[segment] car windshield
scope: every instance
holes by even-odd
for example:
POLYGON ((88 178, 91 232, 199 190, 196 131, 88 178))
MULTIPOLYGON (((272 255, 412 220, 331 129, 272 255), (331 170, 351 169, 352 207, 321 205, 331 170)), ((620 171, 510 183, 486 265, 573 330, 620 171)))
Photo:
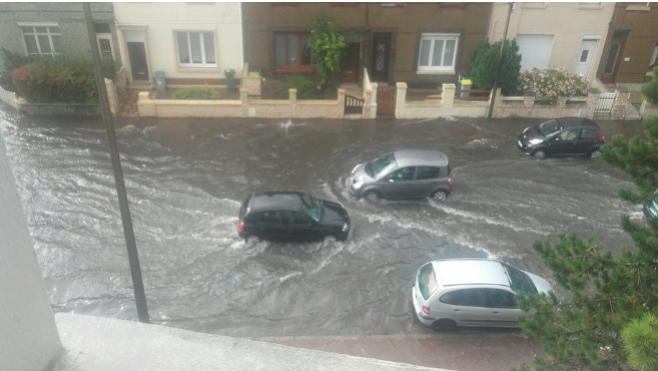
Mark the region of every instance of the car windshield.
POLYGON ((427 300, 431 295, 437 289, 438 285, 436 279, 435 274, 432 263, 428 263, 419 270, 418 277, 418 281, 419 289, 423 297, 427 300))
POLYGON ((394 153, 391 152, 380 157, 366 164, 365 169, 366 173, 371 177, 374 178, 378 177, 382 172, 385 169, 391 165, 395 165, 397 168, 397 164, 395 158, 394 153))
POLYGON ((538 130, 542 136, 547 136, 556 132, 562 129, 562 126, 555 120, 552 120, 545 122, 538 125, 538 130))
POLYGON ((301 196, 303 203, 303 209, 305 213, 315 221, 319 222, 322 216, 323 209, 322 205, 319 201, 305 195, 301 196))
POLYGON ((518 269, 505 264, 503 264, 508 276, 510 282, 510 286, 515 292, 526 293, 536 293, 538 292, 531 278, 527 274, 522 271, 518 269))

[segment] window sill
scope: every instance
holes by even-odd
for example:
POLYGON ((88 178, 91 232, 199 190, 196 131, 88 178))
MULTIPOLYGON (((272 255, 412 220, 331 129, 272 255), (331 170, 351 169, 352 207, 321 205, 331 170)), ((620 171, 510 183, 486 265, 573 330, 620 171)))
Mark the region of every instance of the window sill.
POLYGON ((578 8, 580 10, 601 10, 603 9, 603 5, 601 4, 595 4, 591 5, 579 5, 578 8))
POLYGON ((522 3, 522 8, 527 9, 543 9, 547 8, 546 3, 536 4, 526 3, 522 3))
POLYGON ((626 8, 627 11, 650 11, 651 8, 648 6, 629 5, 628 5, 626 8))
POLYGON ((455 74, 455 70, 435 71, 420 70, 416 72, 418 73, 416 74, 423 75, 453 75, 455 74))
POLYGON ((218 66, 181 66, 179 65, 176 70, 176 72, 187 73, 200 73, 217 72, 220 70, 218 66))

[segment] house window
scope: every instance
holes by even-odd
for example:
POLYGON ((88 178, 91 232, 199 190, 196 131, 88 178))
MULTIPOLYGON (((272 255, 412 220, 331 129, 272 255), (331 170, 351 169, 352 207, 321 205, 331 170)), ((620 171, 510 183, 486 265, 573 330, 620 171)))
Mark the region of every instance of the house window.
POLYGON ((37 25, 33 26, 21 26, 28 55, 34 58, 41 56, 47 56, 51 58, 62 53, 61 36, 59 27, 55 25, 42 26, 37 25))
POLYGON ((421 39, 418 66, 418 71, 439 72, 454 72, 459 36, 456 34, 423 34, 421 39))
POLYGON ((275 33, 275 70, 278 72, 291 72, 312 73, 312 57, 310 44, 311 42, 311 35, 308 33, 275 33))
POLYGON ((213 67, 217 66, 216 62, 214 36, 212 32, 176 32, 176 36, 179 66, 204 67, 213 67))
POLYGON ((658 67, 658 43, 657 43, 653 50, 652 56, 650 60, 649 70, 650 69, 654 69, 652 68, 658 67))

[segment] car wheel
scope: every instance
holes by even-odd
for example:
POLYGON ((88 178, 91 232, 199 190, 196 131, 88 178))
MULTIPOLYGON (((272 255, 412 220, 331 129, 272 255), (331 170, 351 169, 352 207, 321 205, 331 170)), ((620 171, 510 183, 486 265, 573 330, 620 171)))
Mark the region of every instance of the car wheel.
POLYGON ((245 238, 245 242, 248 244, 256 244, 260 242, 261 242, 261 240, 259 236, 255 235, 251 235, 245 238))
POLYGON ((337 239, 335 236, 331 235, 326 235, 324 238, 324 243, 334 243, 338 240, 337 239))
POLYGON ((457 327, 455 322, 453 320, 447 319, 440 319, 436 321, 431 325, 431 326, 434 331, 441 332, 451 331, 455 329, 457 327))
POLYGON ((448 196, 446 192, 444 191, 438 190, 432 194, 432 200, 437 201, 444 201, 446 200, 448 196))
POLYGON ((364 198, 369 201, 375 203, 379 201, 380 197, 379 193, 376 191, 368 191, 364 194, 364 198))
POLYGON ((546 153, 544 149, 537 149, 533 154, 534 157, 539 158, 544 158, 546 157, 546 153))
POLYGON ((601 156, 600 150, 597 148, 591 151, 589 155, 590 158, 600 158, 601 156))

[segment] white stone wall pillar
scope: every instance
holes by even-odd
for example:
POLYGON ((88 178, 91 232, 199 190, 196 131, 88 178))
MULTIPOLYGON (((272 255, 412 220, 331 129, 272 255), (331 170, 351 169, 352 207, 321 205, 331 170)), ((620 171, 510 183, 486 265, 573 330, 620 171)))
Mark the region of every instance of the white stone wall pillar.
POLYGON ((442 87, 443 92, 442 95, 442 104, 444 108, 452 108, 454 105, 454 101, 456 89, 456 85, 454 84, 443 84, 442 87))
POLYGON ((61 344, 43 278, 28 229, 6 153, 4 141, 0 135, 0 370, 42 371, 61 349, 61 344))
POLYGON ((397 91, 396 95, 395 116, 396 118, 404 116, 404 114, 406 107, 406 98, 408 86, 405 82, 401 82, 396 84, 397 91))
POLYGON ((371 83, 371 89, 372 91, 370 105, 370 118, 373 119, 377 118, 377 94, 378 84, 376 83, 371 83))

